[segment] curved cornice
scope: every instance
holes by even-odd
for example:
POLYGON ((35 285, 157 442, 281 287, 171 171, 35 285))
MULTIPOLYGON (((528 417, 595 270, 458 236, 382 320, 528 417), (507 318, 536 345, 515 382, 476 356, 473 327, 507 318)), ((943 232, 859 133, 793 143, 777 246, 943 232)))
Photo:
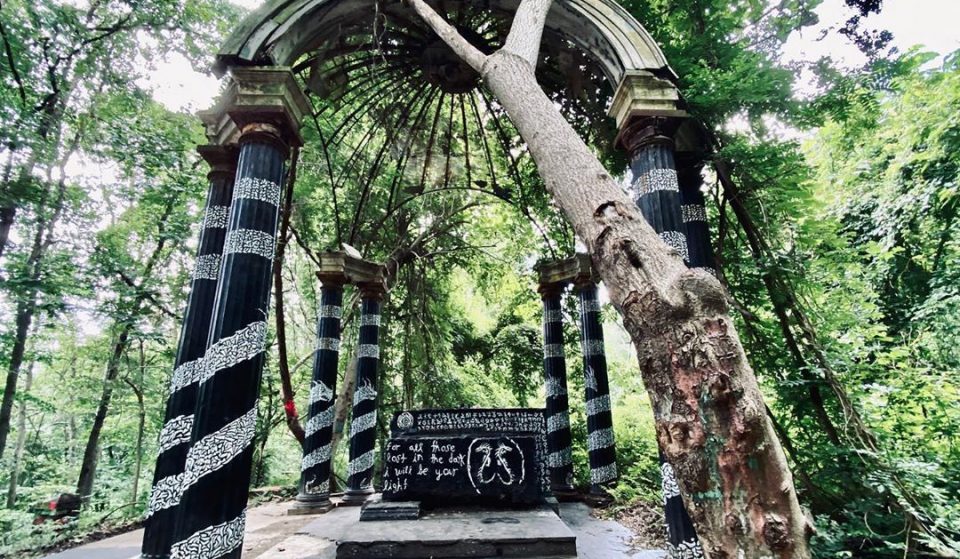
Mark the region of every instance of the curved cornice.
MULTIPOLYGON (((374 0, 270 0, 248 16, 227 40, 218 54, 216 71, 221 74, 229 65, 266 64, 290 66, 303 54, 336 31, 338 25, 374 13, 374 0)), ((625 73, 636 70, 646 70, 665 77, 674 77, 662 52, 647 31, 622 7, 612 0, 556 0, 551 8, 546 25, 547 29, 571 41, 595 58, 612 84, 618 84, 625 73)), ((518 2, 514 0, 489 0, 490 7, 514 12, 518 2)))

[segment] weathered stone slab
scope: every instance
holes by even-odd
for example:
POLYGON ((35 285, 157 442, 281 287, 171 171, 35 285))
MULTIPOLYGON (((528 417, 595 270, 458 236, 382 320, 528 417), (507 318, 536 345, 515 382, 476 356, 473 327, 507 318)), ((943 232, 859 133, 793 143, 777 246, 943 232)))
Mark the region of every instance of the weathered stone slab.
POLYGON ((420 502, 416 501, 395 501, 387 502, 375 499, 365 503, 361 508, 360 521, 401 520, 415 520, 419 518, 421 513, 420 502))
POLYGON ((513 409, 509 410, 439 410, 407 411, 396 414, 391 423, 391 436, 384 455, 383 501, 422 501, 428 504, 460 505, 481 504, 540 504, 549 493, 549 480, 546 462, 546 433, 543 411, 538 409, 513 409))
POLYGON ((420 559, 424 558, 447 559, 494 557, 511 558, 552 557, 577 557, 576 536, 552 510, 545 508, 529 510, 507 510, 439 511, 425 515, 415 522, 401 521, 361 522, 337 541, 337 559, 420 559))

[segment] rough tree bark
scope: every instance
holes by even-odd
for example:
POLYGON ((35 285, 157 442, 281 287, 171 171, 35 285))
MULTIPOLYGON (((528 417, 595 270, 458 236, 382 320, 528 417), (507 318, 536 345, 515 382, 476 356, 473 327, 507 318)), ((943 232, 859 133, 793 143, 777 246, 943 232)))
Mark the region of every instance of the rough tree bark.
POLYGON ((534 75, 540 37, 551 0, 522 0, 504 47, 487 57, 467 41, 423 0, 409 0, 415 10, 451 48, 479 74, 506 111, 529 148, 549 192, 587 246, 592 259, 636 347, 644 382, 653 406, 660 445, 677 474, 680 488, 706 554, 714 558, 810 557, 807 541, 811 528, 800 507, 782 448, 766 415, 761 394, 729 316, 726 296, 718 281, 703 270, 688 269, 675 251, 664 244, 539 86, 534 75))

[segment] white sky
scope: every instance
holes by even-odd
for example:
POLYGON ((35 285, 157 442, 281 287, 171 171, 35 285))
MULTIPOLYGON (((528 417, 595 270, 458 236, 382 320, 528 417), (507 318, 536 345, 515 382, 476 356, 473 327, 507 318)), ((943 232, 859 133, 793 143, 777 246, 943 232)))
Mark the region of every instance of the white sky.
MULTIPOLYGON (((960 48, 960 0, 885 0, 881 14, 868 17, 865 28, 889 29, 894 35, 894 45, 903 51, 915 45, 922 45, 942 56, 960 48)), ((151 88, 156 99, 173 110, 196 111, 210 107, 219 90, 217 81, 211 76, 194 71, 183 56, 173 55, 167 60, 158 63, 150 78, 141 81, 141 85, 151 88)), ((826 0, 817 10, 821 24, 793 35, 784 47, 784 59, 788 61, 814 61, 823 56, 830 56, 844 67, 860 66, 865 60, 854 45, 834 31, 820 41, 821 30, 840 27, 853 13, 841 0, 826 0)), ((258 0, 230 0, 235 4, 253 10, 262 3, 258 0)), ((802 91, 807 87, 801 83, 798 89, 802 91)), ((806 81, 810 76, 803 76, 801 81, 806 81)))

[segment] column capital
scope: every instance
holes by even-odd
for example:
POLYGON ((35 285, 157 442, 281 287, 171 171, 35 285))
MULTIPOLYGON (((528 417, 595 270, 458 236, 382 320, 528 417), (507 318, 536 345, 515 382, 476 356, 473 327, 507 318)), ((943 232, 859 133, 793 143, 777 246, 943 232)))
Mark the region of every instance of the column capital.
POLYGON ((387 292, 385 282, 382 278, 376 281, 364 282, 360 282, 356 284, 361 294, 361 298, 368 299, 374 299, 381 302, 384 300, 387 292))
POLYGON ((343 251, 329 251, 319 254, 319 269, 316 276, 325 284, 331 282, 339 285, 352 284, 357 286, 365 295, 369 291, 374 298, 383 299, 387 290, 385 269, 383 265, 352 256, 343 251))
POLYGON ((311 111, 310 101, 302 90, 290 68, 278 66, 233 66, 227 70, 228 85, 215 109, 201 113, 201 117, 207 126, 207 135, 213 143, 235 143, 241 136, 252 133, 275 135, 277 139, 287 145, 298 146, 304 143, 299 131, 302 118, 311 111))
POLYGON ((636 116, 632 116, 620 129, 614 144, 623 149, 632 157, 641 149, 647 146, 660 144, 675 148, 674 136, 682 120, 677 118, 657 116, 636 116))
POLYGON ((566 281, 562 282, 550 283, 541 283, 538 287, 538 292, 541 296, 541 299, 546 299, 560 295, 561 295, 567 285, 566 281))
POLYGON ((236 174, 236 169, 239 152, 236 146, 228 145, 215 145, 209 144, 197 146, 197 151, 206 162, 210 168, 208 175, 208 179, 212 179, 217 175, 232 176, 236 174))
POLYGON ((678 90, 674 84, 667 80, 656 76, 652 72, 641 70, 626 71, 617 87, 608 114, 614 118, 618 129, 622 131, 631 118, 637 116, 653 116, 683 118, 687 116, 683 103, 678 90))

